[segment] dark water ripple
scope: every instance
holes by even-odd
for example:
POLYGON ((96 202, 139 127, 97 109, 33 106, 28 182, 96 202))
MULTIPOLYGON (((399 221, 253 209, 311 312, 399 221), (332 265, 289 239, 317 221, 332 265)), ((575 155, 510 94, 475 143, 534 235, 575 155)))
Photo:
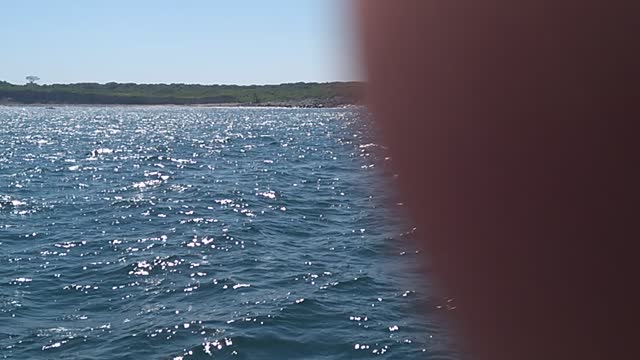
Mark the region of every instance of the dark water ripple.
POLYGON ((156 108, 115 107, 111 108, 65 107, 59 109, 0 107, 0 355, 10 359, 188 359, 223 358, 254 359, 343 359, 376 357, 444 359, 455 358, 439 314, 453 307, 415 273, 416 252, 410 240, 411 228, 402 221, 388 186, 393 180, 383 148, 373 142, 370 127, 352 110, 156 108))

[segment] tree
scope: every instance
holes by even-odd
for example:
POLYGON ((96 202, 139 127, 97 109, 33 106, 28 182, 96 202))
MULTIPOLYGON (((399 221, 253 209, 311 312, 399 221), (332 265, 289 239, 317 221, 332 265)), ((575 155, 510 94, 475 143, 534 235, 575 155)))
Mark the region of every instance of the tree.
POLYGON ((40 80, 40 78, 36 76, 30 75, 31 76, 27 76, 26 79, 27 80, 29 84, 35 84, 36 81, 40 80))

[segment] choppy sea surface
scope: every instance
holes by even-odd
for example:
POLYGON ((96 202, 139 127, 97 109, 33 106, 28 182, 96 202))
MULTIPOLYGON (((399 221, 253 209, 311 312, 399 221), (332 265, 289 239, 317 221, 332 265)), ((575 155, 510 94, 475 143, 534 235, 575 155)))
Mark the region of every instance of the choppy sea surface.
POLYGON ((144 107, 0 107, 0 359, 331 359, 374 358, 411 359, 456 359, 442 315, 454 307, 448 298, 439 296, 424 274, 418 272, 418 250, 412 242, 413 230, 403 214, 401 201, 392 194, 394 178, 385 149, 377 144, 369 122, 353 109, 319 109, 144 107))

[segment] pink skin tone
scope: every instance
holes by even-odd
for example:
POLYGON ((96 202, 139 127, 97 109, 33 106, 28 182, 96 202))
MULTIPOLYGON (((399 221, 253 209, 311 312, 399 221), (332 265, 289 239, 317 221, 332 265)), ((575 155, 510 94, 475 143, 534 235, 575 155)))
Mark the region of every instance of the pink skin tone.
POLYGON ((637 124, 639 99, 640 8, 631 1, 383 0, 360 0, 355 3, 354 13, 361 42, 361 52, 368 83, 367 100, 394 161, 403 192, 426 251, 445 293, 454 298, 458 309, 451 311, 465 351, 477 360, 546 359, 640 359, 640 348, 633 343, 638 302, 638 227, 638 174, 637 124))

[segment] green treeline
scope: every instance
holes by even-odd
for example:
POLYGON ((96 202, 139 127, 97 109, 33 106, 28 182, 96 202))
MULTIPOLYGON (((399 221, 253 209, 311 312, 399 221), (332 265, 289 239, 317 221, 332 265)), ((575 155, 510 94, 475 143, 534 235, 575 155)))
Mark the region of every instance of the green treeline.
POLYGON ((259 105, 310 106, 334 106, 357 103, 363 98, 364 84, 359 82, 303 83, 293 83, 274 85, 251 85, 247 86, 233 85, 162 84, 108 83, 104 84, 92 83, 59 84, 43 85, 34 84, 16 85, 0 80, 0 103, 47 104, 177 104, 181 105, 194 104, 226 104, 259 105))

